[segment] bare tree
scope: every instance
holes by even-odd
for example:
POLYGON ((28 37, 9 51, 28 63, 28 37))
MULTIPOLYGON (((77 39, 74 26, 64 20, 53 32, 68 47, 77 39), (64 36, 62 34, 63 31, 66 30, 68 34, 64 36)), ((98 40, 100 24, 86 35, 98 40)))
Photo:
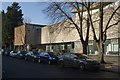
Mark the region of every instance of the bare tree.
POLYGON ((50 3, 48 7, 44 10, 45 14, 46 12, 51 19, 52 17, 52 19, 54 23, 59 22, 64 22, 69 21, 67 22, 71 24, 69 25, 73 24, 71 25, 75 25, 74 26, 77 31, 79 35, 79 37, 81 41, 83 48, 83 53, 86 54, 87 54, 88 49, 87 51, 89 37, 89 33, 90 23, 88 14, 86 18, 84 15, 85 7, 81 4, 83 4, 87 7, 88 11, 91 12, 89 11, 90 5, 93 3, 87 2, 81 2, 82 3, 80 4, 79 4, 80 2, 53 2, 54 3, 50 3), (75 11, 78 16, 77 22, 75 18, 72 18, 76 15, 72 12, 74 12, 75 9, 75 11), (83 25, 85 21, 86 23, 86 30, 85 28, 83 32, 83 25), (85 36, 83 35, 84 33, 85 35, 85 36), (84 32, 85 30, 85 34, 84 32))
POLYGON ((25 23, 31 23, 31 18, 29 17, 25 17, 23 21, 25 23))
POLYGON ((104 11, 104 7, 112 3, 113 2, 104 2, 94 3, 94 4, 91 2, 67 2, 57 3, 53 2, 55 3, 50 3, 49 7, 45 10, 48 14, 53 20, 55 22, 67 21, 68 20, 74 25, 77 30, 81 41, 83 46, 83 53, 87 54, 87 49, 89 36, 89 32, 90 24, 92 29, 93 35, 93 37, 96 43, 97 43, 98 50, 99 52, 98 59, 101 63, 104 62, 102 63, 106 62, 104 60, 104 44, 107 38, 107 30, 113 26, 117 25, 120 21, 119 19, 115 22, 117 23, 110 24, 110 22, 115 14, 119 14, 118 15, 120 14, 118 13, 117 12, 120 7, 119 5, 115 10, 114 10, 109 18, 107 24, 106 22, 106 26, 103 26, 103 19, 104 11), (99 19, 95 21, 93 21, 91 12, 92 12, 93 9, 99 9, 99 11, 98 15, 99 19), (84 18, 87 22, 87 25, 86 38, 83 38, 83 22, 84 18), (75 18, 71 18, 74 16, 71 12, 72 10, 76 10, 76 14, 77 13, 79 18, 77 22, 79 22, 79 24, 76 23, 74 19, 75 18), (95 30, 96 27, 92 24, 97 21, 99 21, 98 26, 99 24, 99 30, 98 28, 99 34, 98 38, 97 39, 97 34, 95 30), (86 20, 84 16, 83 18, 83 15, 86 10, 88 14, 87 13, 87 18, 86 20))
MULTIPOLYGON (((98 12, 99 18, 99 35, 98 39, 96 34, 97 34, 95 31, 95 26, 93 25, 93 21, 91 15, 88 10, 90 9, 87 9, 87 6, 86 8, 89 15, 89 17, 92 29, 93 33, 94 40, 96 41, 98 48, 99 53, 98 58, 98 59, 101 63, 105 63, 104 58, 104 44, 107 38, 107 30, 108 30, 112 27, 118 24, 120 22, 119 18, 115 23, 111 24, 110 23, 110 22, 113 18, 115 14, 116 14, 120 7, 120 6, 116 7, 116 9, 114 10, 109 18, 107 24, 106 22, 106 26, 104 26, 103 25, 104 20, 103 22, 104 9, 104 5, 107 3, 101 2, 97 3, 94 5, 98 5, 99 13, 98 12), (105 27, 105 29, 103 28, 105 27)), ((109 2, 108 4, 110 4, 109 2)))

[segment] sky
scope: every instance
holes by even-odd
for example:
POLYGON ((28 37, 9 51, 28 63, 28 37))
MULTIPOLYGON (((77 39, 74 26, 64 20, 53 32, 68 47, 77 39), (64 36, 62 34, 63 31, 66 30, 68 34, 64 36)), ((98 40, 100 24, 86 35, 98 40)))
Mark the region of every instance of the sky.
MULTIPOLYGON (((50 23, 50 19, 48 19, 48 16, 44 13, 41 11, 46 8, 47 4, 47 2, 53 2, 51 1, 55 2, 54 1, 60 2, 59 1, 61 2, 66 1, 74 1, 72 0, 3 0, 1 5, 1 1, 0 4, 0 11, 2 9, 6 11, 7 7, 12 5, 12 2, 17 1, 15 2, 19 2, 19 7, 20 5, 24 15, 23 17, 25 18, 29 18, 31 21, 31 23, 36 24, 44 25, 48 25, 50 23)), ((80 1, 82 0, 77 0, 80 1)), ((108 1, 110 0, 106 0, 108 1)))
POLYGON ((49 25, 50 23, 50 18, 49 20, 46 14, 42 12, 43 8, 44 10, 47 5, 46 3, 49 2, 58 2, 69 1, 73 1, 71 0, 2 0, 2 5, 0 1, 0 10, 5 10, 6 12, 7 7, 12 5, 12 2, 19 2, 19 7, 20 5, 24 15, 23 17, 26 18, 30 18, 31 22, 31 23, 36 24, 45 25, 49 25))
MULTIPOLYGON (((19 6, 21 6, 22 12, 24 14, 23 17, 27 19, 30 19, 31 21, 31 23, 36 24, 44 25, 48 25, 49 24, 49 20, 46 14, 45 13, 44 14, 42 10, 46 8, 47 4, 46 2, 19 2, 19 6)), ((6 12, 7 7, 12 5, 12 2, 2 2, 2 10, 4 10, 6 12)))

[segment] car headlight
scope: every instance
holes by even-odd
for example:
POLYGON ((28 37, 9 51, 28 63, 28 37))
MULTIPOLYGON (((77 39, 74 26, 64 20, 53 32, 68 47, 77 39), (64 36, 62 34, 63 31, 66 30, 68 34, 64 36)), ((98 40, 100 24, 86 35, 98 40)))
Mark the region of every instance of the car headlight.
POLYGON ((53 58, 49 57, 50 60, 53 58))
POLYGON ((19 55, 22 56, 22 54, 19 55))
POLYGON ((36 56, 32 56, 35 58, 36 58, 36 56))
POLYGON ((54 59, 56 58, 51 58, 54 59))
POLYGON ((49 57, 50 60, 55 60, 55 58, 53 58, 49 57))

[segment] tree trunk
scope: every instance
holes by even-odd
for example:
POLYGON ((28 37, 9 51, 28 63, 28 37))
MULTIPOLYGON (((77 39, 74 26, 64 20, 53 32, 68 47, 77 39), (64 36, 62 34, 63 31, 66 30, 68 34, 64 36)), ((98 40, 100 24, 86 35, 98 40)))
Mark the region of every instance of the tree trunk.
POLYGON ((101 42, 100 41, 97 45, 99 54, 98 55, 98 61, 101 63, 106 63, 104 59, 104 44, 101 42))
POLYGON ((85 41, 82 43, 83 49, 83 54, 86 54, 87 56, 88 47, 87 49, 88 43, 89 42, 85 41))
POLYGON ((23 46, 23 50, 26 51, 27 51, 27 45, 25 43, 23 46))
POLYGON ((104 47, 103 40, 104 42, 103 37, 103 2, 100 2, 100 4, 99 8, 100 6, 99 11, 100 12, 99 15, 100 19, 99 24, 99 41, 97 42, 98 46, 98 53, 99 51, 98 57, 98 61, 101 63, 105 63, 104 58, 104 47))

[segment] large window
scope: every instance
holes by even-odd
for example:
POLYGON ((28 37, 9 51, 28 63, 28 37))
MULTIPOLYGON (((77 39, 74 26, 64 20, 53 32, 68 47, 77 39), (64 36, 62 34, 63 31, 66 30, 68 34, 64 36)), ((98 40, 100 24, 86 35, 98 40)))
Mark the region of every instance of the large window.
POLYGON ((118 39, 112 39, 111 41, 112 47, 112 51, 117 52, 119 47, 118 44, 118 39))
POLYGON ((107 51, 106 53, 107 55, 110 54, 108 55, 113 54, 111 55, 115 54, 114 55, 118 54, 119 47, 118 40, 119 39, 112 39, 111 38, 110 43, 108 43, 107 48, 106 52, 107 51))
POLYGON ((94 54, 95 52, 93 51, 96 51, 96 44, 93 43, 93 41, 89 41, 88 46, 89 51, 87 52, 90 54, 94 54))
POLYGON ((60 49, 63 50, 65 49, 65 45, 60 45, 60 49))
POLYGON ((46 51, 50 51, 51 50, 51 46, 49 45, 46 46, 46 51))
POLYGON ((118 44, 113 44, 113 51, 116 51, 117 53, 118 49, 118 44))

